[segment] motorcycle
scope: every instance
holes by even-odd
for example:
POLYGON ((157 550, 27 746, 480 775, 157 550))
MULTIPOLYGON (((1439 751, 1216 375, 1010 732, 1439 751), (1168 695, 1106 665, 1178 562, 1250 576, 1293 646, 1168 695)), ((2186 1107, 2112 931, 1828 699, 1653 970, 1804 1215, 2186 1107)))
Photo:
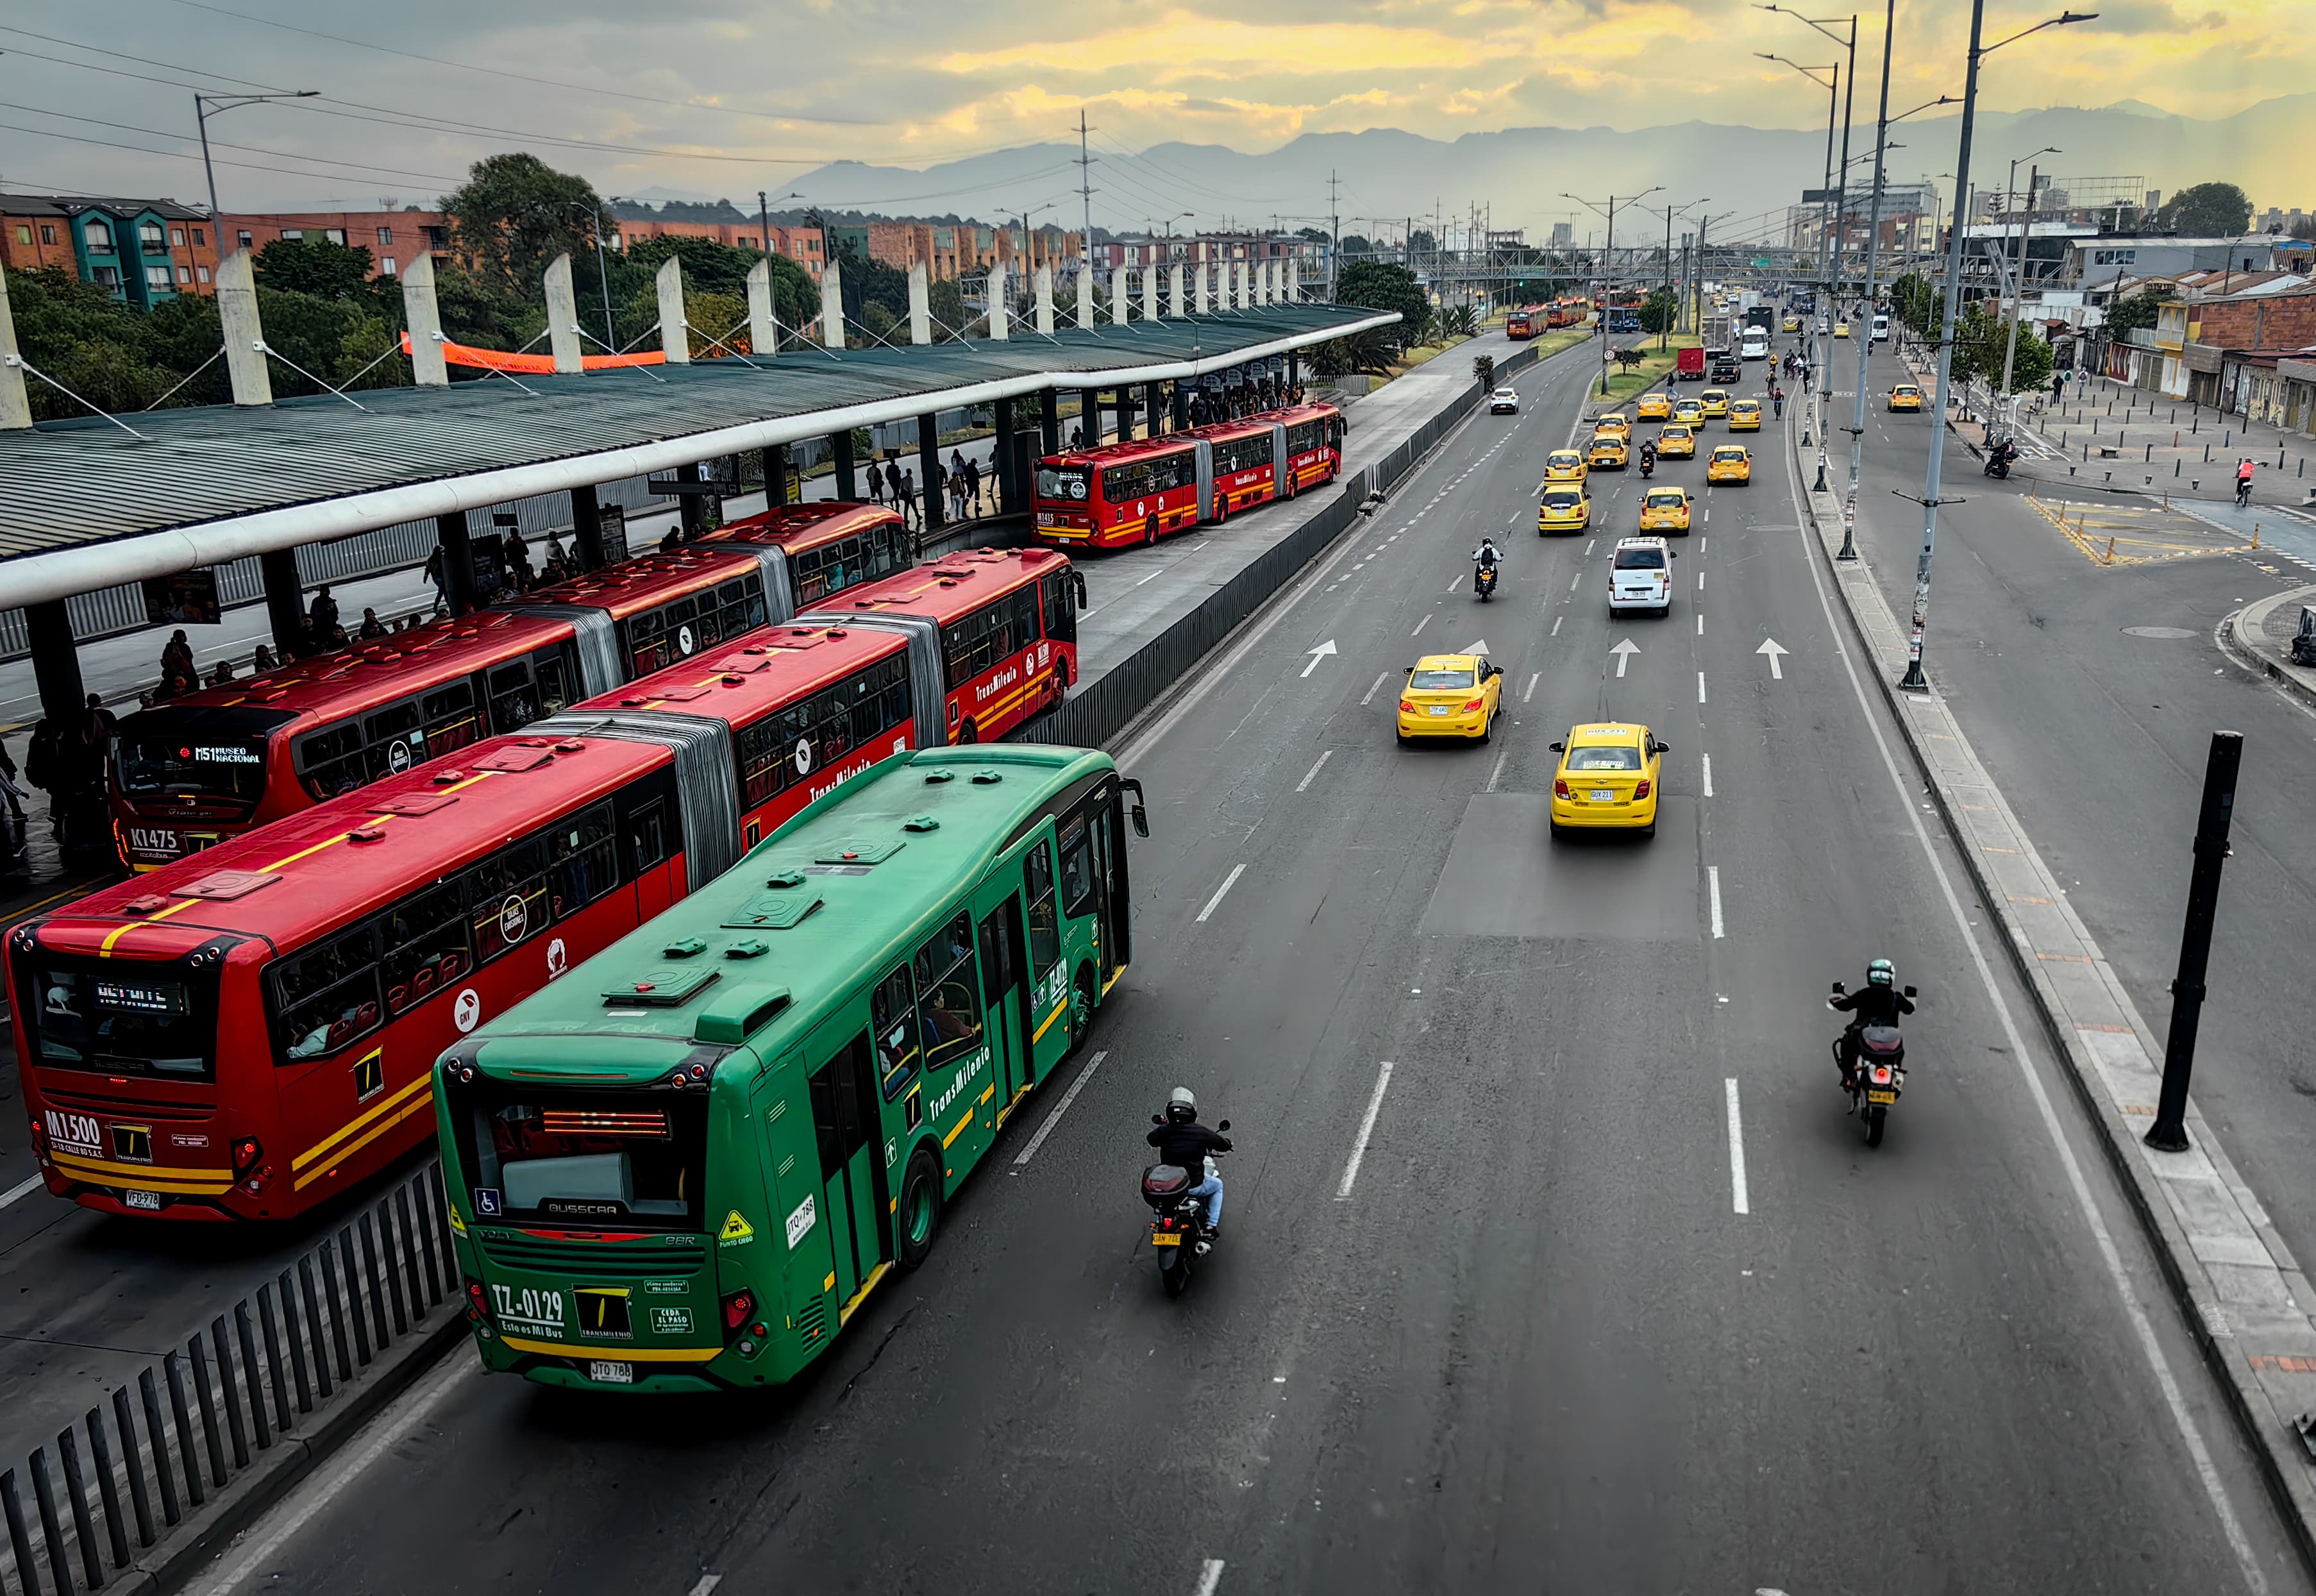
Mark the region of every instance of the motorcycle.
POLYGON ((1495 589, 1499 576, 1499 567, 1492 566, 1481 566, 1476 569, 1474 580, 1474 590, 1481 602, 1488 602, 1495 589))
POLYGON ((1999 480, 2008 479, 2012 461, 2018 457, 2017 447, 2007 441, 1997 444, 1988 451, 1982 471, 1986 477, 1999 480))
POLYGON ((1641 473, 1644 480, 1652 477, 1653 470, 1657 457, 1652 452, 1643 452, 1640 459, 1640 466, 1641 473))
MULTIPOLYGON (((1179 1297, 1187 1288, 1196 1262, 1211 1253, 1214 1238, 1204 1219, 1204 1200, 1191 1194, 1200 1182, 1193 1179, 1190 1172, 1177 1165, 1161 1164, 1145 1168, 1141 1181, 1142 1197, 1154 1211, 1150 1232, 1151 1244, 1158 1249, 1161 1280, 1168 1298, 1179 1297)), ((1206 1157, 1204 1173, 1210 1176, 1216 1172, 1214 1157, 1206 1157)), ((1216 1128, 1226 1134, 1231 1123, 1225 1118, 1216 1128)), ((1164 1124, 1163 1115, 1153 1115, 1154 1123, 1164 1124)))
MULTIPOLYGON (((1831 1049, 1851 1101, 1851 1110, 1862 1117, 1868 1147, 1878 1147, 1884 1139, 1886 1114, 1901 1095, 1905 1079, 1903 1039, 1897 1026, 1866 1026, 1859 1029, 1856 1058, 1846 1057, 1847 1033, 1835 1039, 1831 1049)), ((1843 982, 1833 982, 1832 992, 1837 996, 1846 993, 1843 982)), ((1907 997, 1916 996, 1916 988, 1909 985, 1902 989, 1907 997)))

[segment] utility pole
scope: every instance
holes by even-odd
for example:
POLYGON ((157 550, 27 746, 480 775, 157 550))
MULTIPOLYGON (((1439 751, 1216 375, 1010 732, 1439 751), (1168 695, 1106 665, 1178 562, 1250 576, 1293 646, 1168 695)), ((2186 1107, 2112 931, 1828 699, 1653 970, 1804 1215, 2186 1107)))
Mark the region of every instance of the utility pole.
POLYGON ((1895 0, 1885 0, 1885 38, 1882 67, 1874 167, 1869 203, 1869 219, 1861 315, 1866 323, 1859 343, 1853 424, 1848 430, 1851 439, 1848 490, 1844 512, 1845 533, 1839 557, 1856 559, 1855 528, 1862 466, 1862 441, 1865 429, 1868 366, 1873 340, 1873 308, 1886 138, 1889 124, 1888 106, 1895 0))
POLYGON ((1091 216, 1091 201, 1090 169, 1091 162, 1087 145, 1087 125, 1082 107, 1081 112, 1081 156, 1078 162, 1082 169, 1081 192, 1083 204, 1083 255, 1082 270, 1091 271, 1094 258, 1093 229, 1091 216))
POLYGON ((1337 277, 1341 246, 1340 225, 1340 183, 1336 173, 1331 168, 1329 182, 1331 192, 1331 243, 1328 276, 1328 298, 1331 303, 1336 299, 1337 277))
POLYGON ((2241 733, 2221 729, 2212 734, 2197 827, 2193 844, 2194 860, 2162 1074, 2156 1117, 2142 1139, 2159 1151, 2185 1152, 2190 1144, 2184 1125, 2201 1012, 2205 995, 2205 977, 2223 862, 2230 853, 2229 836, 2241 753, 2241 733))
POLYGON ((2001 394, 2005 406, 2007 429, 2015 430, 2015 401, 2011 388, 2018 326, 2023 312, 2026 265, 2030 245, 2031 223, 2039 178, 2039 167, 2030 165, 2030 179, 2020 226, 2020 242, 2014 283, 2013 305, 2007 336, 2001 394))

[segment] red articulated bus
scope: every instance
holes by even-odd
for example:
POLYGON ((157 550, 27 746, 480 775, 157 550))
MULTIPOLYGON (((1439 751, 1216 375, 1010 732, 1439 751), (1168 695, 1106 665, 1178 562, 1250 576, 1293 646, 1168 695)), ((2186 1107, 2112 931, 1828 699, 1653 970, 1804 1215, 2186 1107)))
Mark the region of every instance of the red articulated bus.
POLYGON ((1155 541, 1159 537, 1206 522, 1222 522, 1234 513, 1327 482, 1341 471, 1344 418, 1334 406, 1309 403, 1146 440, 1045 457, 1036 472, 1035 521, 1038 536, 1064 547, 1113 548, 1155 541))
POLYGON ((1505 330, 1507 338, 1513 341, 1526 341, 1533 338, 1545 327, 1545 312, 1542 307, 1516 309, 1508 313, 1505 330))
MULTIPOLYGON (((698 888, 829 788, 895 752, 946 740, 948 707, 933 628, 851 620, 780 627, 422 770, 398 773, 13 928, 5 941, 18 1060, 41 1171, 50 1191, 101 1211, 191 1219, 286 1218, 361 1181, 432 1134, 429 1068, 444 1047, 698 888)), ((1073 617, 1065 559, 1032 550, 999 603, 1039 605, 1045 582, 1059 579, 1060 615, 1073 617)))
POLYGON ((801 614, 798 622, 838 629, 880 629, 909 634, 917 658, 936 662, 945 699, 943 742, 960 744, 992 741, 1061 700, 1077 676, 1077 612, 1084 601, 1082 578, 1064 555, 1043 548, 984 549, 961 552, 851 593, 841 609, 801 614))
POLYGON ((148 870, 331 798, 505 732, 765 625, 790 618, 807 587, 813 601, 909 565, 908 543, 898 517, 874 506, 797 506, 739 522, 707 541, 592 572, 465 617, 446 620, 140 710, 122 721, 110 774, 110 802, 118 854, 131 869, 148 870))

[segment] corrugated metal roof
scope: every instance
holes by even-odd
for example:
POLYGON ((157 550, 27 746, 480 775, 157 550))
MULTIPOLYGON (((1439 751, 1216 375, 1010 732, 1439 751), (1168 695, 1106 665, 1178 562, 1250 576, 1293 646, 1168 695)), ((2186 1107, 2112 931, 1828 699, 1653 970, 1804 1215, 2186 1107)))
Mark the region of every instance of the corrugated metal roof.
MULTIPOLYGON (((93 415, 0 433, 0 562, 145 537, 548 462, 570 462, 566 474, 583 481, 586 457, 726 432, 706 453, 726 452, 731 429, 784 421, 797 438, 818 432, 805 418, 852 407, 904 403, 926 412, 960 402, 951 395, 993 383, 1069 388, 1097 384, 1105 374, 1193 361, 1201 370, 1232 363, 1234 352, 1315 343, 1379 318, 1373 310, 1292 303, 1216 317, 1066 330, 1050 340, 1020 327, 1011 340, 916 348, 791 352, 748 365, 735 359, 557 377, 361 391, 356 406, 329 395, 259 407, 209 406, 135 414, 121 418, 142 437, 93 415)), ((341 505, 313 535, 335 537, 355 529, 341 505)))

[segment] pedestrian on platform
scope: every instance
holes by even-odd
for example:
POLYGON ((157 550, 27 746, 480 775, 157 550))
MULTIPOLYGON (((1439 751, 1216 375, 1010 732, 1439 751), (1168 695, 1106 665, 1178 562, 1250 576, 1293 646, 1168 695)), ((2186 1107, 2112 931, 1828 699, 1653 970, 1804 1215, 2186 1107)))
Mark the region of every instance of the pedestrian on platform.
POLYGON ((308 626, 312 650, 318 652, 330 646, 339 629, 339 606, 332 596, 329 585, 324 584, 318 587, 309 607, 308 626))
POLYGON ((901 502, 902 471, 896 458, 888 457, 885 468, 885 482, 889 504, 897 514, 900 511, 901 502))
POLYGON ((981 513, 982 473, 977 460, 967 459, 965 466, 968 504, 972 514, 977 518, 981 513))
POLYGON ((873 457, 867 465, 867 486, 870 502, 879 505, 883 504, 884 482, 878 464, 873 457))
POLYGON ((19 770, 7 753, 4 742, 0 742, 0 798, 14 820, 20 823, 25 818, 22 803, 26 795, 18 784, 19 770))
POLYGON ((430 553, 423 568, 423 575, 435 589, 436 596, 431 613, 448 613, 447 589, 443 551, 439 544, 430 553))
POLYGON ((263 644, 259 644, 254 649, 252 665, 253 673, 262 674, 276 668, 276 662, 271 648, 263 644))
POLYGON ((378 615, 375 608, 366 607, 363 612, 363 619, 358 632, 358 638, 365 641, 387 637, 388 629, 378 615))
POLYGON ((214 666, 209 680, 209 686, 220 686, 236 681, 235 670, 230 658, 220 658, 214 666))
POLYGON ((899 497, 904 526, 916 527, 922 524, 917 501, 917 489, 913 468, 904 470, 902 475, 899 497))

